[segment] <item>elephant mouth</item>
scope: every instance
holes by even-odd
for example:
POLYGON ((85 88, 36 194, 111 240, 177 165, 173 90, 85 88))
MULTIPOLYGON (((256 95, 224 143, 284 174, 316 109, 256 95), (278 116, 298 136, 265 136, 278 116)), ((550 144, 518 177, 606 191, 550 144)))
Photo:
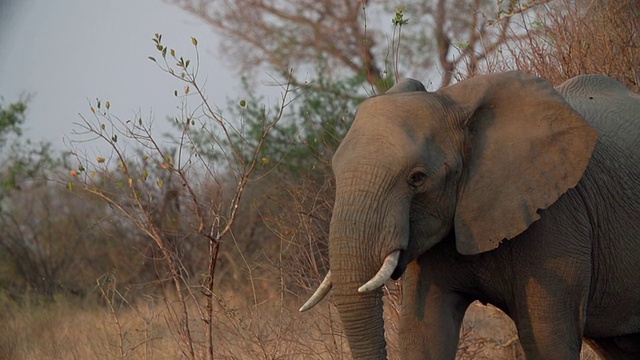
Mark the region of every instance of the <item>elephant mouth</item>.
POLYGON ((400 251, 400 257, 397 265, 392 273, 390 277, 393 280, 398 280, 404 273, 406 269, 408 264, 410 261, 406 258, 407 252, 402 250, 398 250, 400 251))
POLYGON ((398 280, 403 274, 406 269, 406 265, 404 264, 398 264, 394 270, 391 276, 391 279, 394 280, 398 280))
MULTIPOLYGON (((406 251, 398 249, 387 255, 379 271, 367 282, 358 288, 358 292, 363 293, 370 292, 378 289, 385 284, 386 281, 390 279, 397 280, 405 271, 407 264, 406 258, 400 263, 400 259, 406 256, 406 251)), ((303 312, 313 307, 328 294, 333 285, 331 271, 329 271, 318 288, 305 304, 301 307, 299 311, 303 312)))

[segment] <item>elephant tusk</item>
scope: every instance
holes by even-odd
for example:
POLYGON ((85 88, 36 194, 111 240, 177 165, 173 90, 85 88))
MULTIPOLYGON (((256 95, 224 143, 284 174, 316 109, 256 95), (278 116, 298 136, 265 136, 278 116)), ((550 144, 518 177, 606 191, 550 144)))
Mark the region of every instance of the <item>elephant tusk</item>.
POLYGON ((329 292, 332 287, 331 274, 330 269, 327 274, 315 292, 299 310, 301 312, 307 311, 319 303, 329 292))
POLYGON ((376 275, 358 289, 358 292, 362 293, 372 291, 377 289, 384 285, 386 281, 390 278, 398 263, 400 255, 400 250, 397 250, 387 256, 384 261, 380 269, 376 275))

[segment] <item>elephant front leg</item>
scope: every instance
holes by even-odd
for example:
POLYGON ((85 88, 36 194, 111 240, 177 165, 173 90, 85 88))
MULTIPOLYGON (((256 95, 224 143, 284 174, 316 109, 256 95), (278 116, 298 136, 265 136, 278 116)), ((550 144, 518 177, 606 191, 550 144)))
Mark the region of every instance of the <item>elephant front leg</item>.
POLYGON ((527 359, 562 360, 579 359, 585 322, 585 314, 587 295, 586 290, 588 286, 576 286, 574 282, 544 282, 539 279, 531 278, 526 284, 522 295, 516 297, 521 300, 517 303, 515 320, 521 343, 527 359))
POLYGON ((411 263, 404 274, 403 287, 403 301, 399 333, 400 350, 402 359, 442 359, 451 360, 455 359, 459 338, 460 329, 465 312, 470 303, 470 301, 457 294, 437 285, 417 260, 411 263))

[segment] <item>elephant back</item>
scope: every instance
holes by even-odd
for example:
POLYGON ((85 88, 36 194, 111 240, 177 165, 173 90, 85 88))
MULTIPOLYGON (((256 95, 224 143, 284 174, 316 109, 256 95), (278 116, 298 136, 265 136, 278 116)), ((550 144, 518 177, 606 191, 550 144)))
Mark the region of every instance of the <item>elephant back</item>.
POLYGON ((594 127, 600 134, 600 142, 618 146, 634 155, 633 158, 640 158, 640 152, 636 149, 640 149, 640 95, 633 92, 621 83, 609 77, 602 75, 581 75, 568 80, 556 88, 569 104, 584 117, 586 121, 594 127))

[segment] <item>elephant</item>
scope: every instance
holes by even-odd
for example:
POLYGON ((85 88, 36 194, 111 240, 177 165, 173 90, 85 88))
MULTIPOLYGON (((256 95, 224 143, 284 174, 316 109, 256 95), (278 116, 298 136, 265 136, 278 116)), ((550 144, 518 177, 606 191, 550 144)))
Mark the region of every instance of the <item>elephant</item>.
POLYGON ((461 325, 467 307, 475 300, 498 307, 514 321, 526 359, 579 359, 583 338, 602 358, 640 359, 640 96, 612 78, 600 75, 578 75, 555 88, 546 80, 517 71, 477 76, 430 93, 418 80, 406 79, 384 94, 369 98, 358 106, 354 121, 331 159, 336 191, 328 238, 329 273, 301 311, 310 309, 331 291, 354 359, 383 359, 387 357, 382 310, 382 287, 388 279, 402 279, 402 301, 399 330, 399 349, 402 359, 455 359, 461 325))

